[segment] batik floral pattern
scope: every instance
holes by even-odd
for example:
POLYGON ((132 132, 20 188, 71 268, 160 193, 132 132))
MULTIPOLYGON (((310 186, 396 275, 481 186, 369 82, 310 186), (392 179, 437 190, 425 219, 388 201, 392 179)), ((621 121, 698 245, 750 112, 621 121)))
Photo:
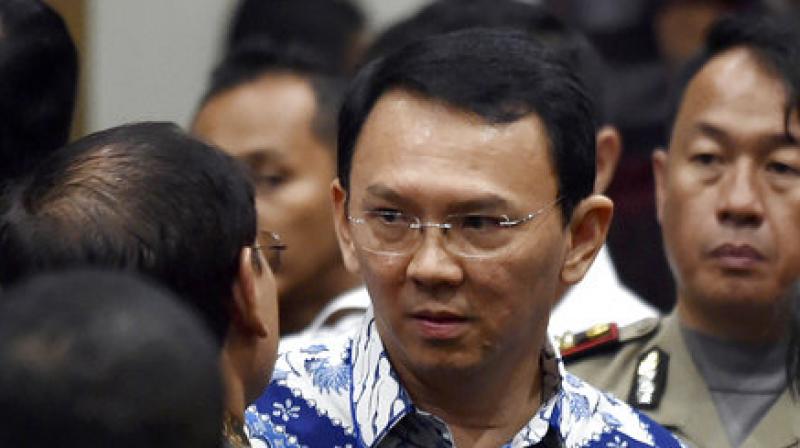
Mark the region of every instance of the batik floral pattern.
MULTIPOLYGON (((453 447, 452 436, 445 422, 433 415, 417 409, 398 379, 387 356, 379 336, 370 309, 359 332, 355 336, 323 341, 280 355, 270 387, 247 411, 246 422, 249 436, 256 443, 270 442, 273 447, 377 447, 384 448, 407 447, 453 447)), ((546 396, 545 402, 528 423, 504 448, 520 448, 534 446, 549 432, 554 432, 567 448, 601 447, 606 448, 667 448, 683 446, 677 439, 651 420, 610 395, 603 394, 564 370, 563 363, 549 344, 542 353, 544 375, 552 389, 546 396)))

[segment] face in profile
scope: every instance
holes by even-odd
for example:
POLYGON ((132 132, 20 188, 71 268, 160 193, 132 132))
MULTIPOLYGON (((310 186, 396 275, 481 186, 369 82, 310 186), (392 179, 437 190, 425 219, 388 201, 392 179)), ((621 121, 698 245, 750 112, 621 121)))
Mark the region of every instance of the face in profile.
POLYGON ((206 103, 196 118, 193 129, 196 134, 216 145, 245 164, 252 174, 256 188, 259 227, 277 232, 289 248, 283 255, 281 268, 276 277, 281 300, 292 300, 298 287, 322 281, 327 271, 341 263, 332 222, 329 194, 330 181, 335 177, 335 153, 314 132, 312 125, 316 110, 314 91, 308 81, 296 75, 273 73, 221 93, 206 103))
MULTIPOLYGON (((761 64, 749 49, 735 48, 715 57, 695 77, 688 86, 676 120, 669 152, 659 152, 653 157, 657 186, 657 204, 667 252, 682 298, 704 306, 744 305, 757 307, 774 304, 786 291, 800 270, 800 146, 788 138, 785 132, 786 89, 780 80, 761 64)), ((790 125, 792 135, 800 136, 800 127, 795 109, 790 125)))
POLYGON ((265 389, 272 374, 277 354, 280 331, 279 326, 279 310, 275 275, 280 272, 282 261, 282 245, 273 232, 260 231, 256 243, 245 255, 251 259, 245 261, 254 276, 254 291, 257 307, 258 318, 265 326, 266 334, 259 338, 251 356, 253 368, 246 383, 246 400, 253 400, 265 389))
POLYGON ((361 131, 353 158, 348 202, 338 184, 334 184, 337 220, 345 261, 351 269, 361 271, 373 300, 377 327, 395 365, 401 374, 409 369, 414 371, 479 369, 497 361, 523 359, 538 351, 547 325, 548 314, 559 287, 566 250, 565 232, 557 200, 557 179, 550 160, 545 127, 534 113, 508 125, 490 125, 479 117, 401 90, 384 94, 375 105, 361 131), (499 219, 516 220, 541 209, 536 217, 513 227, 501 228, 491 225, 499 219), (393 224, 411 221, 417 216, 424 227, 406 235, 393 224), (449 223, 454 226, 446 231, 431 223, 449 223))

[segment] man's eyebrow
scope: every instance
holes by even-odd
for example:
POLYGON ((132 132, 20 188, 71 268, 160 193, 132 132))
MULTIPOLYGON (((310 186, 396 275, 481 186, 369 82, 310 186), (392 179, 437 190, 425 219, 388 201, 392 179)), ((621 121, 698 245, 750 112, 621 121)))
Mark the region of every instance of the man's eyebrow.
MULTIPOLYGON (((498 195, 490 193, 486 193, 478 197, 456 201, 448 206, 449 213, 460 213, 481 210, 506 210, 512 205, 508 200, 498 195)), ((410 205, 413 201, 403 196, 391 188, 383 184, 373 184, 366 188, 368 194, 388 201, 402 205, 410 205)))
POLYGON ((367 187, 366 192, 370 195, 393 202, 403 203, 407 200, 397 192, 389 187, 383 184, 377 183, 379 184, 373 184, 367 187))
POLYGON ((259 165, 283 160, 286 157, 281 152, 274 148, 265 147, 263 148, 255 148, 248 150, 243 154, 237 156, 237 159, 246 164, 251 165, 259 165))
POLYGON ((487 193, 485 195, 456 202, 450 205, 450 212, 455 213, 460 213, 478 211, 505 211, 511 209, 511 203, 506 199, 495 194, 487 193))
MULTIPOLYGON (((698 133, 708 136, 726 146, 730 146, 734 144, 735 136, 730 134, 722 128, 711 123, 705 122, 701 122, 696 125, 698 133)), ((766 149, 772 149, 789 145, 797 146, 797 142, 787 133, 782 131, 758 137, 758 147, 766 149)))
POLYGON ((722 143, 728 145, 732 142, 732 138, 725 130, 718 126, 708 122, 701 122, 696 124, 696 131, 698 134, 710 137, 714 140, 722 143))

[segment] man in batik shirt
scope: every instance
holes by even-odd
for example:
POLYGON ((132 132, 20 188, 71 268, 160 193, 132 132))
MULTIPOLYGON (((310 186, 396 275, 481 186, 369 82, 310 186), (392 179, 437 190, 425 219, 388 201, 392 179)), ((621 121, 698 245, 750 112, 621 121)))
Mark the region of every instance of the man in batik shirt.
POLYGON ((338 178, 332 186, 338 236, 347 267, 363 275, 373 303, 358 333, 351 338, 321 341, 281 355, 270 388, 247 410, 246 421, 254 445, 267 441, 275 446, 460 447, 595 446, 660 447, 681 446, 674 437, 651 420, 566 373, 545 336, 550 309, 564 291, 582 278, 604 241, 613 210, 611 200, 593 193, 595 165, 593 108, 583 86, 561 57, 520 33, 508 31, 468 30, 421 40, 365 67, 354 81, 340 116, 338 178))

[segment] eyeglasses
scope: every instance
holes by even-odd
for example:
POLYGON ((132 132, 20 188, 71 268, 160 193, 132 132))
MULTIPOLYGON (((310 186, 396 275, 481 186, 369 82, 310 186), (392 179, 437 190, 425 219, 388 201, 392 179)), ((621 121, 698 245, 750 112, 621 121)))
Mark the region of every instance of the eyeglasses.
POLYGON ((506 215, 495 216, 476 214, 455 214, 447 216, 442 223, 430 222, 422 222, 420 218, 395 210, 385 209, 366 211, 357 216, 347 216, 352 225, 352 234, 357 245, 370 252, 382 255, 395 256, 406 256, 416 251, 423 240, 422 235, 425 228, 439 228, 444 236, 446 249, 454 255, 467 258, 487 258, 499 255, 514 242, 520 233, 513 231, 519 226, 532 221, 552 209, 562 198, 558 198, 544 206, 518 219, 511 219, 506 215))
POLYGON ((278 272, 281 265, 281 253, 286 250, 288 246, 281 242, 280 236, 277 233, 269 231, 259 231, 257 238, 256 244, 252 246, 254 260, 254 264, 260 266, 260 263, 257 252, 260 251, 265 257, 273 273, 278 272), (265 254, 264 249, 268 249, 265 254))

